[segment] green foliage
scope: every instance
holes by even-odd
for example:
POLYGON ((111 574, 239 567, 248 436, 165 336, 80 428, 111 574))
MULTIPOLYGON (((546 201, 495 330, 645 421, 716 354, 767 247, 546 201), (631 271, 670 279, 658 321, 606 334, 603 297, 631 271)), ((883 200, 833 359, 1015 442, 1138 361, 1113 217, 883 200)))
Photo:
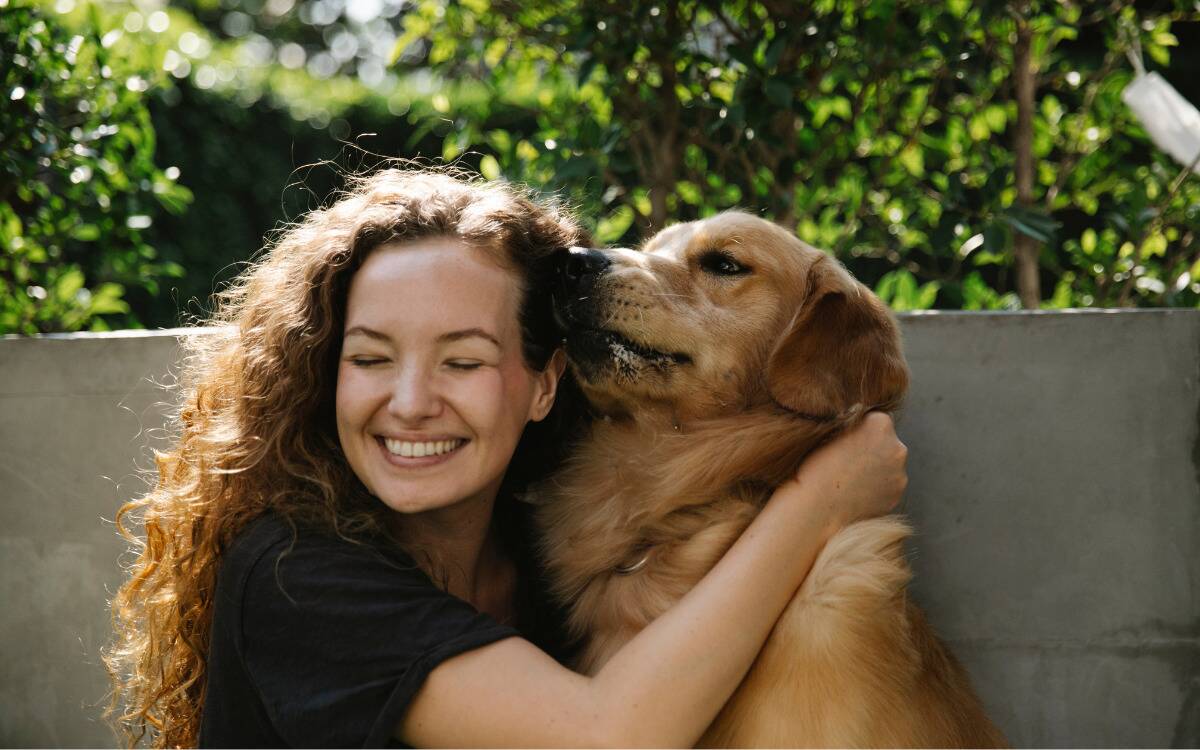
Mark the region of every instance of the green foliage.
POLYGON ((433 91, 453 93, 470 87, 398 79, 383 69, 394 40, 386 13, 355 27, 363 36, 349 37, 348 18, 312 11, 313 2, 239 0, 174 2, 167 6, 123 0, 45 0, 46 9, 75 35, 103 38, 113 77, 140 91, 154 130, 156 162, 178 169, 178 183, 192 190, 196 198, 184 213, 159 213, 142 237, 162 259, 187 269, 185 275, 164 282, 153 293, 143 288, 127 288, 125 298, 138 322, 154 326, 174 326, 206 315, 211 293, 238 272, 275 226, 323 203, 342 183, 342 174, 378 159, 373 155, 440 154, 447 125, 431 100, 433 91), (347 37, 354 55, 335 58, 325 39, 335 42, 341 56, 347 37), (377 79, 365 74, 373 63, 377 79))
POLYGON ((502 0, 421 0, 404 18, 395 54, 399 70, 433 69, 446 79, 479 80, 490 92, 486 103, 448 103, 455 126, 444 142, 447 156, 481 147, 493 172, 566 193, 598 219, 600 237, 633 243, 670 221, 699 217, 738 205, 760 211, 835 254, 898 307, 1002 308, 1013 306, 1013 240, 1019 233, 1040 242, 1042 288, 1054 290, 1045 306, 1196 305, 1200 302, 1200 239, 1200 179, 1180 180, 1181 168, 1154 148, 1119 97, 1132 75, 1123 55, 1128 28, 1138 33, 1149 64, 1170 65, 1175 26, 1196 28, 1200 12, 1181 0, 1138 19, 1130 2, 1100 9, 1072 2, 972 3, 863 2, 856 0, 763 4, 732 0, 520 3, 502 0), (1038 104, 1032 123, 1036 200, 1028 206, 1016 202, 1014 136, 1018 116, 1012 84, 1017 23, 1032 28, 1038 104), (489 107, 526 107, 538 126, 525 137, 485 125, 489 107), (1086 232, 1095 237, 1085 254, 1078 239, 1086 232))
POLYGON ((919 285, 917 279, 909 270, 901 268, 884 275, 874 289, 881 299, 898 312, 929 309, 933 306, 941 282, 932 281, 919 285))
POLYGON ((34 8, 17 5, 0 13, 0 243, 0 332, 29 333, 136 325, 123 298, 126 288, 137 287, 156 294, 161 279, 183 274, 180 266, 161 262, 143 236, 161 210, 182 212, 191 199, 190 192, 153 164, 155 136, 147 110, 136 88, 114 78, 107 51, 98 36, 69 35, 34 8))
POLYGON ((1030 237, 1038 246, 1043 306, 1200 306, 1200 183, 1152 145, 1119 96, 1133 74, 1123 54, 1136 34, 1147 61, 1194 102, 1199 102, 1200 12, 1189 0, 1097 4, 1058 0, 921 3, 910 0, 822 0, 802 4, 712 0, 572 2, 568 0, 174 0, 166 6, 128 0, 43 0, 42 28, 30 8, 4 7, 0 20, 4 52, 35 63, 2 67, 0 136, 25 145, 2 148, 4 197, 23 186, 30 199, 3 198, 0 329, 31 331, 122 324, 173 325, 191 298, 200 302, 258 248, 269 228, 325 201, 341 182, 338 171, 372 161, 372 154, 344 149, 348 140, 376 154, 456 161, 489 177, 519 180, 571 200, 602 242, 635 244, 663 225, 737 207, 759 212, 833 253, 897 309, 1015 309, 1014 240, 1030 237), (1018 112, 1013 85, 1017 28, 1028 26, 1037 85, 1032 123, 1033 201, 1017 201, 1015 179, 1018 112), (38 34, 46 55, 15 51, 38 34), (54 102, 42 114, 29 109, 36 97, 54 102), (38 95, 6 99, 17 84, 38 95), (338 168, 304 168, 333 157, 338 168), (33 134, 55 143, 53 159, 33 134), (100 104, 80 113, 81 100, 100 104))

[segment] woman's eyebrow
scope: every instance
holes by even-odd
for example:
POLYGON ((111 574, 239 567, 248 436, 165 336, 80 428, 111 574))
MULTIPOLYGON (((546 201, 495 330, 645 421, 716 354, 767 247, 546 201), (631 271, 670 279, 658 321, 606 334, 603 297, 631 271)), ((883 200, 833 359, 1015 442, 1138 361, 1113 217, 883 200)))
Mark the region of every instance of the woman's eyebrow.
POLYGON ((464 329, 448 332, 439 336, 437 340, 441 343, 446 343, 460 340, 468 338, 482 338, 492 343, 498 348, 503 348, 498 338, 489 332, 481 328, 476 327, 474 328, 464 329))
POLYGON ((390 341, 390 338, 385 334, 379 331, 360 325, 348 329, 343 333, 343 338, 348 338, 354 335, 361 335, 373 339, 384 341, 390 341))

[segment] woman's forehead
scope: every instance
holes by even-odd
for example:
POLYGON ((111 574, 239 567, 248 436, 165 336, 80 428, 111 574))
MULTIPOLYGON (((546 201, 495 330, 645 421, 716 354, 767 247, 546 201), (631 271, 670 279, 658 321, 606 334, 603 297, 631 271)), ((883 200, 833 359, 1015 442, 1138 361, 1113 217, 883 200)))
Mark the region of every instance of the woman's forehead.
POLYGON ((433 239, 384 245, 370 254, 351 282, 346 324, 347 328, 355 325, 432 326, 490 327, 499 336, 516 329, 521 287, 517 275, 496 262, 491 251, 474 247, 454 238, 433 239))

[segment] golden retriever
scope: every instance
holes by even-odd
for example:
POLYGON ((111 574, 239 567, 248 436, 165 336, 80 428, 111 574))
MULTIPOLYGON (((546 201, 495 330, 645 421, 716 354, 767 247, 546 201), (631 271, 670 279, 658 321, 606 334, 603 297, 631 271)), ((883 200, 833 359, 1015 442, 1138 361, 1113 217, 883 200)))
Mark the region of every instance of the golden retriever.
MULTIPOLYGON (((582 390, 599 416, 566 468, 532 492, 554 592, 569 606, 569 627, 583 642, 579 668, 592 673, 631 637, 675 603, 714 565, 754 517, 773 488, 786 480, 813 448, 872 409, 894 410, 905 392, 908 377, 895 322, 885 306, 831 257, 805 244, 778 226, 747 214, 734 212, 665 229, 641 251, 573 249, 561 262, 555 309, 565 327, 568 357, 582 390)), ((911 529, 894 516, 853 523, 830 540, 780 619, 747 676, 700 741, 702 746, 1003 747, 1006 740, 985 714, 964 672, 905 594, 911 574, 901 548, 911 529)))

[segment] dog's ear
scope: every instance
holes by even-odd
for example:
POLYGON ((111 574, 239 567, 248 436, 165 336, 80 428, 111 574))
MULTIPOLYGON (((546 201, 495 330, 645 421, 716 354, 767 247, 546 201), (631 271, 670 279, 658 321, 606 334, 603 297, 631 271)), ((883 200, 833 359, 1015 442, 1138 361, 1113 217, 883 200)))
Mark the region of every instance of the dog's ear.
POLYGON ((805 298, 771 354, 767 369, 768 388, 773 399, 785 408, 808 415, 830 417, 841 415, 857 404, 869 409, 896 409, 907 386, 908 372, 901 352, 898 328, 889 311, 876 296, 856 281, 833 258, 821 257, 810 269, 805 298))

